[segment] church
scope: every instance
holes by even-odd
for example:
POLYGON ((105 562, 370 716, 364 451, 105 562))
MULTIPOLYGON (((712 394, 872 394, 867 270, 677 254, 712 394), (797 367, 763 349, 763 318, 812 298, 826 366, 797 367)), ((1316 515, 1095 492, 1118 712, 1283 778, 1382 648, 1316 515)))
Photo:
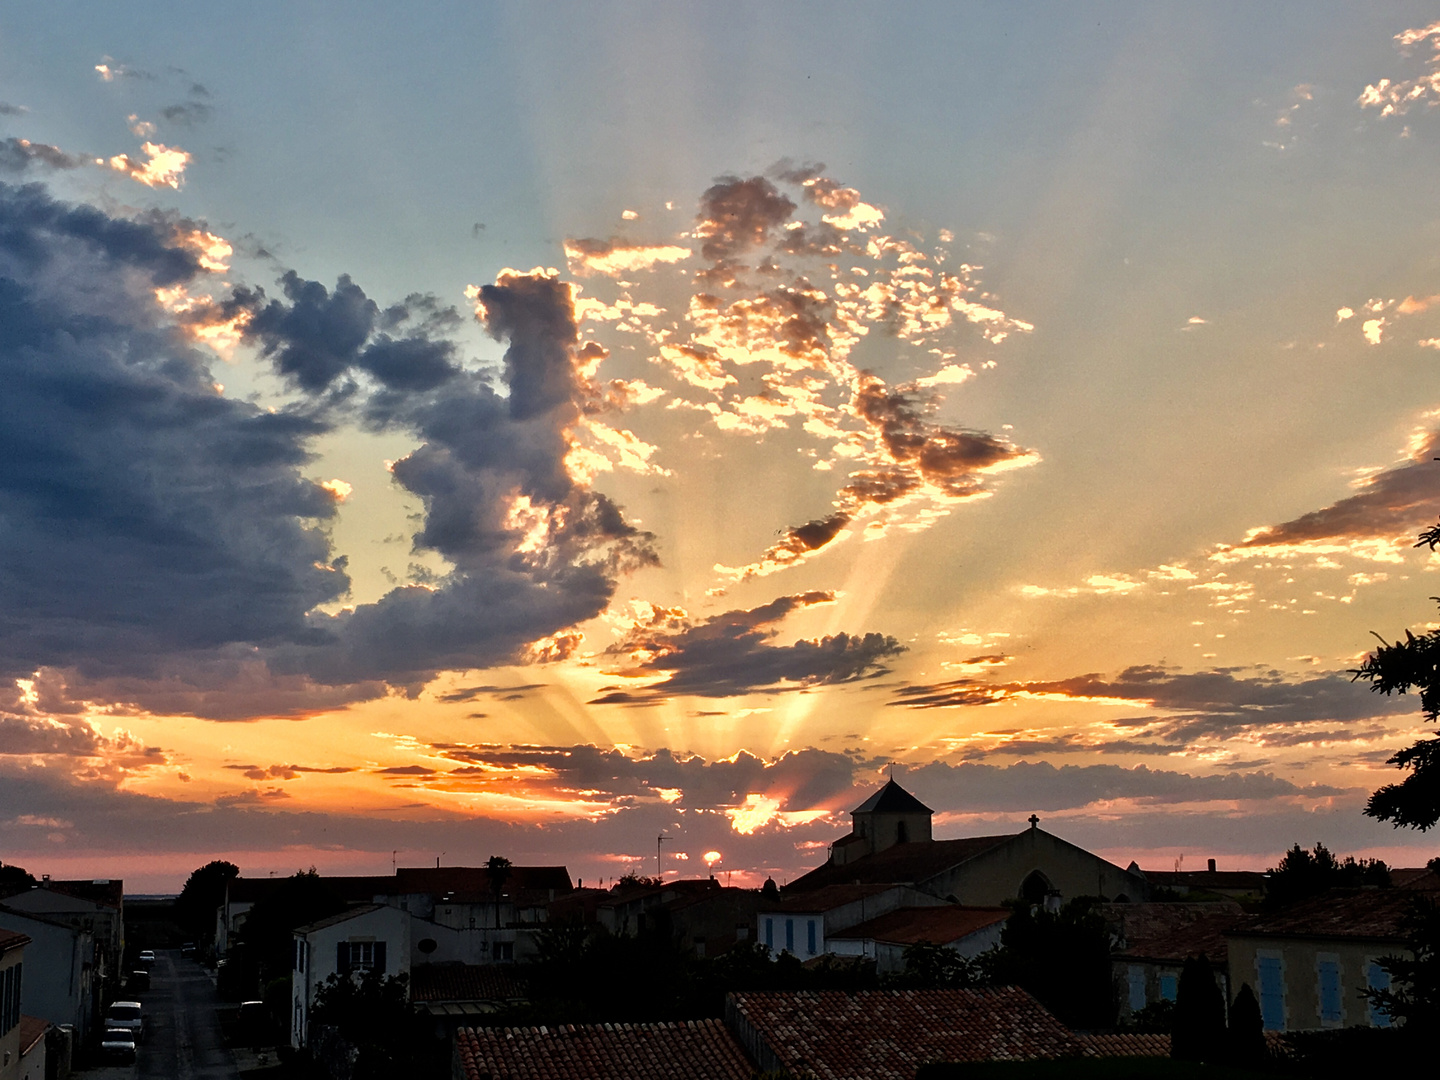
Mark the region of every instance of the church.
POLYGON ((1017 833, 936 841, 932 832, 933 811, 892 779, 852 811, 852 832, 832 845, 828 862, 786 885, 787 897, 835 885, 902 884, 939 899, 968 906, 999 906, 1008 900, 1021 899, 1053 909, 1080 895, 1120 902, 1146 900, 1150 891, 1146 880, 1040 828, 1038 817, 1031 815, 1028 828, 1017 833))

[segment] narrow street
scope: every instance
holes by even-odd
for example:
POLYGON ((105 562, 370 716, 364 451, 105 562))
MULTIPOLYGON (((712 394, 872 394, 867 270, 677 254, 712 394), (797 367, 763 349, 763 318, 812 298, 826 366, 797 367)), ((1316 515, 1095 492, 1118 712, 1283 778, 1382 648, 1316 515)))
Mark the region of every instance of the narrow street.
POLYGON ((142 1003, 146 1034, 139 1050, 137 1065, 92 1068, 76 1074, 89 1080, 239 1080, 239 1072, 232 1052, 223 1045, 216 1009, 217 999, 210 977, 193 959, 181 959, 177 950, 157 951, 157 960, 152 972, 152 989, 136 996, 142 1003))

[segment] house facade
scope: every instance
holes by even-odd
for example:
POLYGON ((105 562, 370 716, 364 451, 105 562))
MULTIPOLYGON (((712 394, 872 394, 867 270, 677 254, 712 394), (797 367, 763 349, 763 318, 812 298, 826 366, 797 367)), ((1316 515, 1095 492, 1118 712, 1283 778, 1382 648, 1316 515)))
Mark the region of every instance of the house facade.
POLYGON ((874 918, 904 907, 945 906, 947 902, 909 885, 876 884, 830 885, 792 895, 789 890, 781 899, 762 902, 756 918, 756 940, 766 946, 775 957, 788 952, 804 960, 832 951, 830 943, 834 935, 874 918))
POLYGON ((913 946, 924 943, 949 949, 966 959, 971 959, 1000 944, 1002 931, 1011 911, 1007 908, 976 908, 948 905, 898 909, 838 932, 830 938, 830 951, 836 955, 873 959, 880 975, 902 973, 906 968, 904 952, 913 946))
POLYGON ((339 914, 296 929, 292 935, 292 993, 291 1044, 299 1049, 309 1044, 310 1017, 318 989, 332 977, 344 978, 353 974, 372 971, 389 976, 409 974, 411 951, 411 919, 408 913, 383 903, 357 906, 339 914))
POLYGON ((50 917, 12 909, 8 904, 0 904, 0 931, 20 932, 30 939, 21 993, 21 1005, 24 1013, 60 1025, 68 1025, 73 1029, 76 1045, 83 1045, 99 1020, 100 989, 94 980, 95 946, 91 932, 50 917))
POLYGON ((19 1080, 22 1051, 21 1024, 22 1013, 21 1000, 24 972, 25 947, 31 942, 26 934, 10 930, 0 930, 0 1080, 19 1080))
POLYGON ((1265 1030, 1282 1032, 1357 1027, 1388 1027, 1391 1019, 1367 999, 1366 989, 1389 989, 1389 977, 1379 962, 1388 955, 1406 955, 1404 923, 1416 895, 1415 890, 1392 888, 1333 891, 1239 926, 1228 934, 1228 977, 1233 995, 1244 982, 1251 985, 1259 1001, 1265 1030))
POLYGON ((37 886, 5 898, 3 903, 14 910, 43 916, 92 934, 95 948, 93 977, 102 994, 117 992, 124 974, 122 966, 125 942, 122 879, 69 880, 51 880, 47 875, 37 886))

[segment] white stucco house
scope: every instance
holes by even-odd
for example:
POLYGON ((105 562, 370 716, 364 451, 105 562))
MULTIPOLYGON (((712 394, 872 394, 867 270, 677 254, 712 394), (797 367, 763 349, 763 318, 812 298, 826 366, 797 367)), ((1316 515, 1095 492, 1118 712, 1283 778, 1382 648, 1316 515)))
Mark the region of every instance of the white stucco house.
POLYGON ((411 960, 411 916, 398 908, 382 904, 367 904, 353 907, 339 914, 296 929, 293 933, 291 1044, 298 1048, 308 1045, 310 1013, 316 998, 316 991, 332 976, 347 977, 354 973, 374 971, 390 976, 409 973, 411 960))

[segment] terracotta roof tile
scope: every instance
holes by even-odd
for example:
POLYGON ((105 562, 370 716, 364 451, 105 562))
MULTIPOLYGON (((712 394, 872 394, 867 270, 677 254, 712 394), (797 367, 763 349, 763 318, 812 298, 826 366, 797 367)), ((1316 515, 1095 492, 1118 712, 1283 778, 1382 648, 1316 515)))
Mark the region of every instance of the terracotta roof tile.
POLYGON ((788 887, 780 900, 762 903, 761 911, 780 912, 803 912, 807 913, 829 911, 844 905, 886 892, 898 886, 891 883, 872 883, 868 884, 832 884, 794 894, 788 887))
POLYGON ((999 988, 914 991, 740 993, 731 995, 726 1009, 739 1038, 753 1049, 761 1069, 780 1067, 798 1075, 812 1074, 819 1080, 908 1080, 926 1063, 1076 1057, 1086 1053, 1085 1045, 1032 997, 1016 987, 999 988))
POLYGON ((474 965, 457 962, 412 965, 410 973, 410 991, 412 1002, 431 1002, 494 1001, 525 997, 523 985, 507 965, 474 965))
POLYGON ((852 862, 839 865, 825 864, 809 872, 787 886, 787 893, 793 894, 835 884, 890 882, 895 883, 911 883, 926 880, 986 852, 1015 840, 1016 834, 897 844, 877 853, 852 862))
POLYGON ((1404 937, 1403 923, 1417 897, 1416 889, 1383 889, 1333 890, 1271 914, 1265 914, 1239 924, 1230 932, 1232 936, 1265 936, 1382 939, 1399 941, 1404 937))
POLYGON ((908 945, 923 942, 946 944, 1006 920, 1011 913, 1009 909, 993 907, 967 907, 948 905, 939 907, 901 908, 842 931, 830 934, 830 938, 867 939, 896 944, 908 945))
POLYGON ((1191 956, 1205 955, 1212 961, 1223 961, 1226 955, 1225 934, 1246 918, 1243 908, 1232 900, 1210 903, 1150 903, 1105 905, 1101 912, 1115 930, 1122 944, 1118 956, 1140 959, 1183 961, 1191 956))
POLYGON ((51 1026, 51 1022, 46 1019, 22 1014, 19 1026, 20 1052, 22 1056, 28 1053, 43 1038, 51 1026))
POLYGON ((0 953, 28 944, 32 940, 29 936, 21 932, 0 928, 0 953))
POLYGON ((1126 1057, 1169 1057, 1171 1052, 1170 1035, 1161 1033, 1116 1032, 1101 1034, 1081 1034, 1077 1036, 1085 1046, 1085 1056, 1105 1058, 1126 1057))
POLYGON ((687 1022, 643 1024, 565 1025, 554 1027, 458 1029, 454 1050, 464 1080, 750 1080, 755 1073, 740 1047, 717 1019, 687 1022))

